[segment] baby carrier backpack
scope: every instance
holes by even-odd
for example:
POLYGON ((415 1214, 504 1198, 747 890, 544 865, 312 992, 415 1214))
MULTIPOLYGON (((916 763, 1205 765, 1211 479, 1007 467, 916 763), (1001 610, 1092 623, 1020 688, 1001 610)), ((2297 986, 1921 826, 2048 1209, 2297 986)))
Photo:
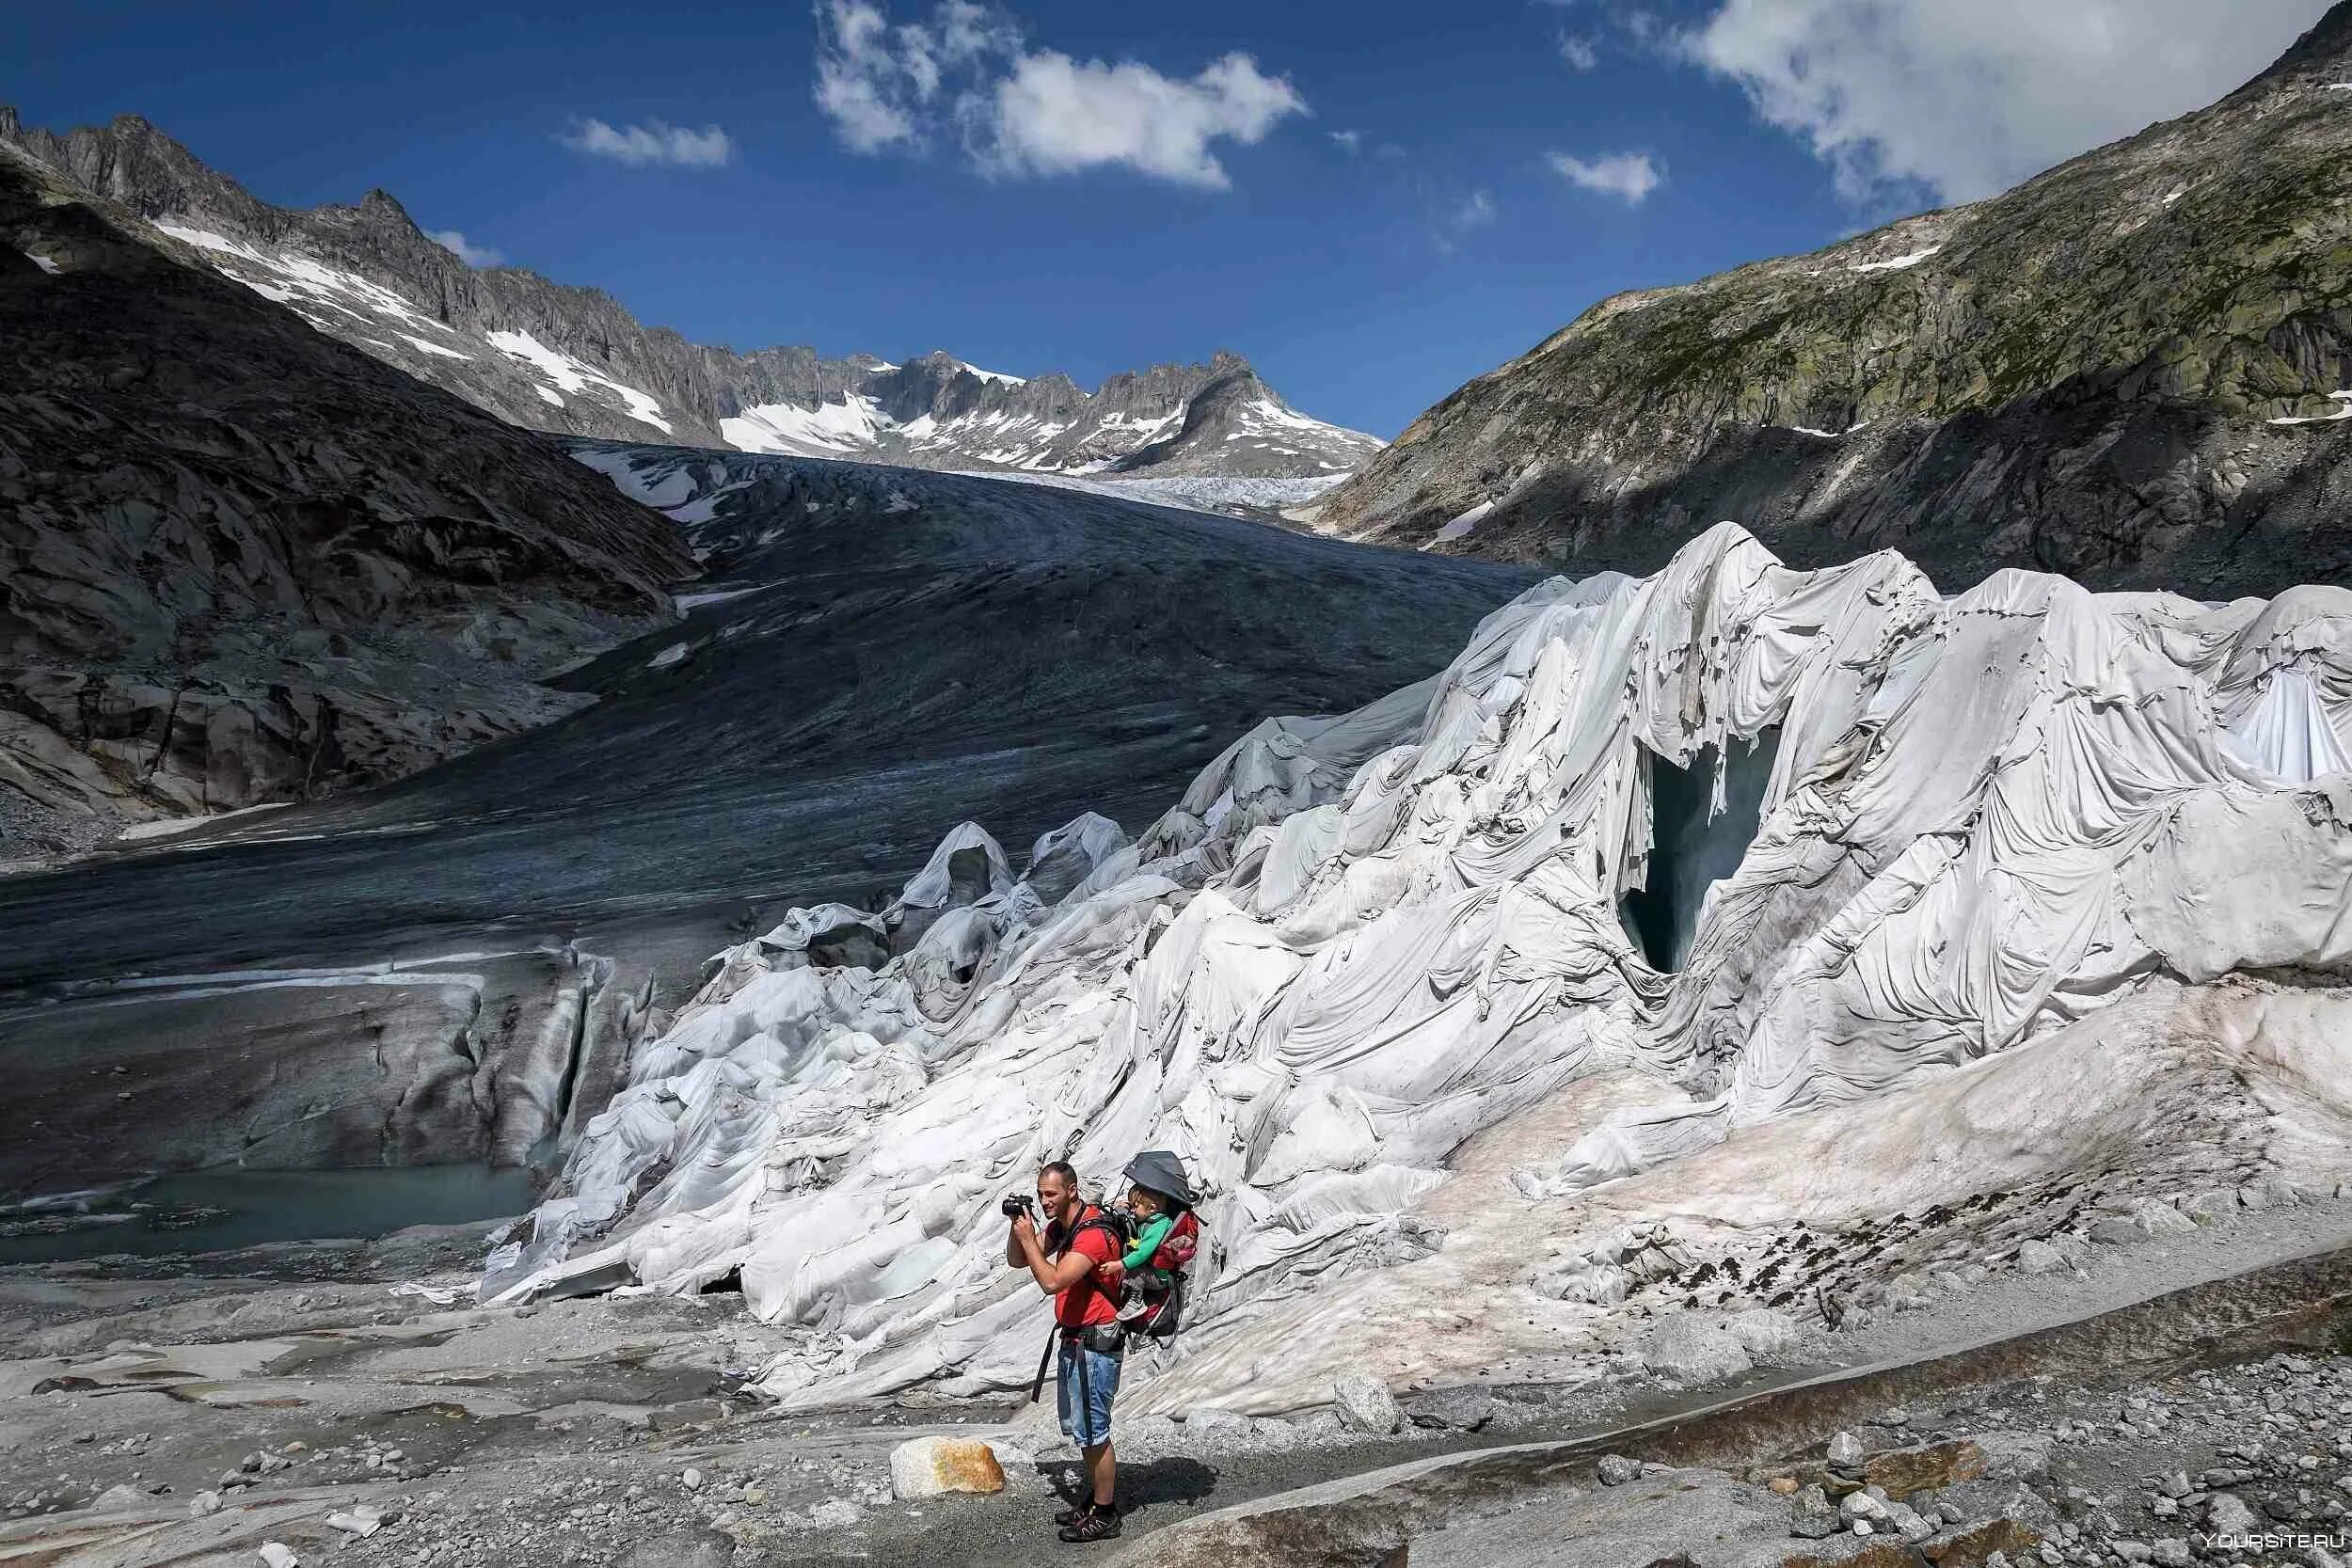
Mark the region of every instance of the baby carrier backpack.
POLYGON ((1129 1288, 1137 1294, 1145 1309, 1125 1322, 1130 1334, 1156 1340, 1173 1340, 1179 1329, 1189 1269, 1203 1235, 1195 1213, 1188 1208, 1180 1213, 1172 1228, 1144 1267, 1129 1276, 1129 1288))

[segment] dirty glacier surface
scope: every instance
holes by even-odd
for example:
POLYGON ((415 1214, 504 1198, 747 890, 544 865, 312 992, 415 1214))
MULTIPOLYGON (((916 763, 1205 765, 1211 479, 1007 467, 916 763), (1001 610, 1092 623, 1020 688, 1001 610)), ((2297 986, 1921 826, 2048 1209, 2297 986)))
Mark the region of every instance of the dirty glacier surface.
POLYGON ((2352 958, 2352 592, 2314 586, 2217 607, 2008 571, 1948 599, 1896 553, 1801 573, 1724 523, 1648 578, 1549 579, 1491 614, 1446 671, 1343 717, 1270 719, 1235 742, 1138 838, 1092 815, 1038 840, 1020 865, 977 825, 960 827, 885 910, 819 905, 717 957, 702 991, 631 1060, 627 1085, 586 1129, 552 1195, 488 1264, 485 1299, 617 1287, 684 1292, 735 1274, 755 1316, 809 1332, 761 1371, 770 1395, 808 1405, 925 1386, 961 1395, 1025 1385, 1043 1319, 1032 1284, 1003 1266, 999 1200, 1057 1157, 1101 1182, 1142 1147, 1179 1150, 1207 1192, 1184 1358, 1157 1378, 1156 1402, 1236 1395, 1267 1409, 1325 1398, 1329 1361, 1390 1349, 1389 1370, 1443 1371, 1414 1325, 1442 1321, 1467 1366, 1592 1323, 1623 1291, 1604 1289, 1644 1188, 1739 1225, 1781 1221, 1928 1180, 1917 1140, 1944 1140, 1929 1196, 1959 1195, 2091 1141, 2191 1135, 2135 1122, 2233 1050, 2296 1087, 2302 1158, 2325 1164, 2351 1149, 2346 1016, 2324 996, 2295 1015, 2208 990, 2232 972, 2326 972, 2352 958), (1491 1209, 1511 1207, 1507 1245, 1449 1230, 1440 1191, 1480 1132, 1511 1133, 1491 1209), (1740 1159, 1742 1142, 1816 1124, 1832 1152, 1740 1159), (1613 1227, 1613 1246, 1544 1249, 1534 1239, 1613 1227), (1678 768, 1685 806, 1653 831, 1653 803, 1678 768))

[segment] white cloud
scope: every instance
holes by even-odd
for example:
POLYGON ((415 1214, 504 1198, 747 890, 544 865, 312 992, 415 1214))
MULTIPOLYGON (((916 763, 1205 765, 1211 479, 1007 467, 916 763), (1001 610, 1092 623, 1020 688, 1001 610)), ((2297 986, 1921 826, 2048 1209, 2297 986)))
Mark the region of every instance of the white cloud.
POLYGON ((1645 152, 1626 152, 1607 154, 1586 159, 1553 150, 1546 155, 1548 164, 1558 174, 1581 189, 1616 198, 1631 205, 1640 203, 1664 182, 1664 173, 1645 152))
POLYGON ((1231 182, 1210 145, 1219 139, 1255 145, 1281 119, 1307 108, 1287 79, 1264 75, 1248 54, 1228 54, 1188 81, 1174 80, 1137 63, 1080 62, 1053 50, 1022 55, 1010 75, 999 81, 980 121, 979 154, 983 166, 996 172, 1055 174, 1120 165, 1173 182, 1211 189, 1226 189, 1231 182))
MULTIPOLYGON (((1118 166, 1179 184, 1219 190, 1231 184, 1215 143, 1256 144, 1285 118, 1309 112, 1288 79, 1264 73, 1248 54, 1229 53, 1189 79, 1172 78, 1136 61, 1080 60, 1052 49, 1029 50, 1010 18, 969 0, 945 0, 923 21, 894 24, 876 0, 817 0, 818 54, 814 98, 846 147, 862 153, 918 150, 953 129, 975 166, 993 176, 1054 175, 1118 166)), ((1338 138, 1354 151, 1352 132, 1338 138)))
POLYGON ((427 236, 469 265, 475 267, 490 267, 499 265, 505 260, 502 253, 491 247, 471 244, 461 231, 451 230, 432 232, 427 236))
POLYGON ((1450 257, 1455 254, 1461 241, 1472 231, 1489 225, 1496 219, 1498 209, 1490 194, 1482 188, 1471 192, 1458 203, 1433 221, 1433 238, 1436 247, 1440 253, 1450 257))
POLYGON ((617 129, 598 119, 577 120, 563 141, 576 151, 612 159, 634 166, 653 165, 710 167, 724 166, 732 157, 734 147, 725 132, 714 124, 699 132, 657 121, 617 129))
POLYGON ((870 0, 818 0, 815 9, 818 31, 817 74, 813 98, 850 149, 869 154, 898 146, 920 146, 948 71, 971 69, 992 55, 1010 55, 1019 50, 1020 34, 1008 19, 971 0, 941 0, 928 24, 891 24, 885 12, 870 0))
POLYGON ((1563 32, 1558 40, 1559 52, 1564 61, 1574 71, 1588 71, 1595 70, 1598 62, 1597 43, 1593 39, 1563 32))
POLYGON ((1352 156, 1361 151, 1362 134, 1359 130, 1349 129, 1330 132, 1330 138, 1352 156))
POLYGON ((1683 55, 1742 86, 1762 119, 1804 138, 1851 200, 1925 191, 1935 199, 1959 202, 1990 195, 2065 158, 2212 102, 2259 71, 2327 9, 2328 0, 2269 0, 2233 7, 2206 0, 1726 0, 1708 20, 1677 40, 1683 55))

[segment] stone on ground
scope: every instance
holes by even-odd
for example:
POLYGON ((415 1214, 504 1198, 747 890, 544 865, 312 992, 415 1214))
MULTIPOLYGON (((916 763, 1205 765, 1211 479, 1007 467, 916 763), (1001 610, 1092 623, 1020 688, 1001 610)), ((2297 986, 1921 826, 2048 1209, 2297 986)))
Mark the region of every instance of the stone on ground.
POLYGON ((1240 1433, 1249 1430, 1250 1418, 1241 1413, 1215 1406, 1197 1406, 1185 1411, 1184 1418, 1184 1430, 1188 1434, 1205 1436, 1240 1433))
POLYGON ((1868 1457, 1862 1471, 1866 1480, 1898 1500, 1918 1491, 1938 1491, 1963 1481, 1979 1479, 1988 1472, 1987 1453, 1976 1442, 1963 1439, 1912 1448, 1885 1450, 1868 1457))
POLYGON ((1335 1384, 1333 1397, 1343 1423, 1349 1431, 1369 1435, 1388 1435, 1397 1431, 1403 1420, 1401 1409, 1384 1381, 1375 1372, 1359 1369, 1342 1375, 1335 1384))
POLYGON ((927 1498, 951 1493, 992 1494, 1003 1489, 1006 1477, 990 1444, 977 1439, 933 1435, 903 1442, 891 1452, 890 1465, 893 1493, 901 1500, 927 1498))
POLYGON ((1801 1340, 1803 1332, 1799 1324, 1785 1313, 1770 1308, 1756 1308, 1731 1315, 1724 1321, 1723 1328, 1751 1357, 1763 1359, 1788 1352, 1801 1340))
POLYGON ((614 1568, 733 1568, 735 1543, 731 1537, 712 1528, 680 1529, 639 1544, 617 1560, 614 1568))
POLYGON ((1412 1402, 1408 1416, 1415 1425, 1426 1428, 1475 1431, 1484 1427, 1494 1415, 1495 1398, 1490 1389, 1475 1385, 1435 1391, 1412 1402))
POLYGON ((1641 1463, 1626 1456, 1613 1453, 1602 1456, 1597 1465, 1597 1478, 1603 1486, 1618 1486, 1638 1479, 1642 1474, 1641 1463))
POLYGON ((1819 1539, 1834 1534, 1842 1527, 1838 1509, 1831 1503, 1821 1486, 1812 1485, 1797 1493, 1791 1513, 1790 1533, 1798 1537, 1819 1539))
POLYGON ((1726 1380, 1751 1370, 1753 1364, 1747 1350, 1721 1324, 1684 1315, 1669 1317, 1651 1332, 1642 1350, 1645 1363, 1656 1374, 1686 1386, 1700 1386, 1726 1380))

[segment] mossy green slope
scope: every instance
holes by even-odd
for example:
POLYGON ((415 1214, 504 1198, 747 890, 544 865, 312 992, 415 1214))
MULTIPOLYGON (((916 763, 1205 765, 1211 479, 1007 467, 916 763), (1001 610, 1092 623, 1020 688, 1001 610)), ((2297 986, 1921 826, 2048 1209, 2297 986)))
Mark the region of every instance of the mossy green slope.
POLYGON ((2352 420, 2326 422, 2352 383, 2352 0, 2346 0, 2263 76, 2210 108, 2085 155, 1981 203, 1917 215, 1807 256, 1758 262, 1693 284, 1613 296, 1521 357, 1455 391, 1321 507, 1317 526, 1359 536, 1583 569, 1652 567, 1721 516, 1740 520, 1796 562, 1837 561, 1883 545, 1905 549, 1949 582, 2010 563, 2065 571, 2093 583, 2246 593, 2352 570, 2352 420), (1491 500, 1470 531, 1437 540, 1450 519, 1491 500))

